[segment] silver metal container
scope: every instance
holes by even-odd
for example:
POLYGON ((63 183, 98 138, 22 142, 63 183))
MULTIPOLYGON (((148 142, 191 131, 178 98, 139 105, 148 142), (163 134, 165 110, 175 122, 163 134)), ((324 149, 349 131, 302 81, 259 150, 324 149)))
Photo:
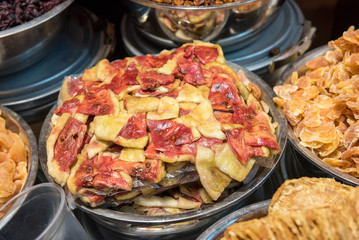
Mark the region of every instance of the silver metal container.
MULTIPOLYGON (((300 144, 299 145, 300 140, 295 134, 290 126, 288 126, 288 137, 292 146, 294 150, 294 154, 300 154, 299 158, 303 159, 304 158, 316 167, 321 170, 333 177, 347 184, 357 186, 355 185, 359 185, 359 179, 352 176, 343 172, 336 168, 326 163, 308 148, 304 147, 300 144)), ((310 51, 299 58, 288 66, 284 71, 280 77, 276 85, 282 85, 288 82, 293 72, 297 71, 299 77, 303 75, 308 69, 305 65, 305 63, 313 59, 323 55, 329 50, 332 50, 327 46, 323 46, 310 51)))
POLYGON ((0 76, 4 76, 28 67, 39 60, 46 55, 51 48, 53 43, 61 29, 66 18, 66 10, 74 0, 66 0, 48 12, 30 21, 6 30, 0 31, 0 76))
POLYGON ((138 24, 139 28, 146 28, 146 24, 157 24, 162 31, 168 38, 177 43, 189 42, 196 40, 210 41, 218 37, 226 31, 232 35, 236 35, 240 34, 245 35, 246 32, 251 32, 257 29, 261 26, 265 24, 268 19, 280 8, 284 1, 282 0, 246 0, 218 5, 200 6, 180 6, 155 2, 150 0, 130 0, 135 3, 129 3, 129 8, 132 14, 135 18, 138 24))
POLYGON ((265 200, 245 207, 238 210, 232 213, 221 219, 212 225, 197 238, 197 240, 219 240, 223 235, 227 227, 235 223, 249 220, 266 216, 268 212, 268 208, 272 200, 265 200))
MULTIPOLYGON (((70 193, 67 193, 68 202, 72 208, 76 208, 86 213, 99 224, 107 228, 125 235, 131 239, 138 238, 155 239, 164 238, 168 239, 176 237, 184 239, 188 236, 191 240, 203 230, 220 218, 239 208, 245 201, 252 194, 265 182, 272 173, 277 165, 282 155, 285 148, 287 136, 287 123, 283 113, 279 111, 272 100, 274 96, 274 92, 263 80, 253 73, 242 67, 232 63, 226 63, 236 71, 242 70, 251 82, 255 83, 262 90, 262 99, 268 104, 270 114, 275 122, 279 124, 275 134, 281 150, 277 155, 272 155, 267 158, 258 160, 249 174, 249 178, 244 181, 244 184, 239 187, 232 193, 222 200, 203 208, 180 214, 161 216, 148 216, 126 213, 104 208, 91 208, 79 200, 74 198, 70 193)), ((57 107, 56 104, 48 114, 41 129, 39 143, 39 157, 42 169, 48 181, 54 182, 47 172, 47 160, 46 141, 52 129, 51 120, 53 113, 57 107)))
POLYGON ((17 113, 6 107, 0 104, 1 115, 0 116, 5 119, 6 123, 6 128, 19 135, 24 143, 27 154, 27 175, 28 173, 27 179, 23 188, 23 190, 30 188, 35 182, 38 169, 38 156, 37 141, 35 137, 33 132, 30 127, 17 113))

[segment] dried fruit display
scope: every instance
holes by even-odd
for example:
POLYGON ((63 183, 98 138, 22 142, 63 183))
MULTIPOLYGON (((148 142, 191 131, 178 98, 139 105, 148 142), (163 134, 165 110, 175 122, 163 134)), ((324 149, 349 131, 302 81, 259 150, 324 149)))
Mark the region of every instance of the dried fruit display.
POLYGON ((6 124, 6 120, 2 117, 0 117, 0 207, 8 201, 12 197, 16 194, 20 192, 24 185, 27 179, 28 174, 27 167, 27 154, 26 147, 23 141, 20 136, 7 128, 6 124))
POLYGON ((65 0, 2 0, 0 3, 0 31, 22 24, 42 15, 50 10, 65 0))
POLYGON ((103 59, 93 67, 85 70, 82 76, 66 78, 61 89, 58 108, 52 117, 53 127, 47 141, 47 163, 49 174, 62 186, 67 185, 72 194, 94 207, 104 204, 118 208, 123 211, 134 211, 141 214, 154 215, 177 213, 198 208, 217 200, 229 193, 232 187, 245 179, 256 161, 256 156, 265 157, 280 151, 274 132, 277 125, 268 114, 268 106, 261 99, 261 90, 249 81, 242 71, 237 73, 227 65, 220 46, 195 40, 172 51, 163 50, 158 56, 138 56, 112 62, 103 59))
POLYGON ((359 30, 355 30, 354 27, 350 27, 341 37, 334 41, 329 41, 328 46, 332 48, 323 55, 311 60, 306 63, 304 73, 299 75, 297 71, 293 72, 289 82, 282 85, 274 87, 274 92, 278 95, 274 99, 278 106, 283 108, 285 114, 295 134, 300 140, 301 145, 308 148, 325 162, 338 169, 355 177, 359 177, 359 144, 358 142, 359 136, 358 132, 359 128, 359 90, 358 86, 359 82, 359 30))

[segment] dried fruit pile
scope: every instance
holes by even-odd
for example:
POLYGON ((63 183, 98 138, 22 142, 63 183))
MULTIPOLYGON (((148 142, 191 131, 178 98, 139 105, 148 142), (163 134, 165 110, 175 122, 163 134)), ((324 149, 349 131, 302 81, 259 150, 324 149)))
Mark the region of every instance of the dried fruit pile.
POLYGON ((42 15, 50 10, 65 0, 2 0, 0 3, 0 31, 22 24, 42 15))
POLYGON ((163 51, 157 56, 136 56, 111 63, 107 60, 101 61, 78 78, 70 77, 63 84, 60 95, 61 101, 52 118, 53 128, 47 142, 48 169, 51 176, 61 185, 67 185, 71 192, 93 207, 106 203, 113 206, 122 206, 121 210, 135 209, 137 213, 152 215, 176 213, 198 208, 219 199, 227 194, 230 187, 244 180, 254 165, 256 156, 267 157, 280 151, 274 132, 276 125, 268 114, 269 108, 261 99, 261 90, 249 81, 242 71, 236 72, 227 65, 220 46, 208 43, 196 41, 182 46, 174 51, 163 51))
POLYGON ((273 91, 279 96, 273 99, 283 110, 296 135, 300 140, 301 145, 308 148, 324 161, 334 167, 346 173, 359 177, 359 74, 359 30, 355 30, 354 27, 350 27, 340 38, 334 41, 331 41, 327 44, 334 49, 325 53, 325 54, 306 63, 307 71, 302 75, 298 77, 298 72, 294 72, 289 80, 291 81, 281 86, 276 86, 273 91))

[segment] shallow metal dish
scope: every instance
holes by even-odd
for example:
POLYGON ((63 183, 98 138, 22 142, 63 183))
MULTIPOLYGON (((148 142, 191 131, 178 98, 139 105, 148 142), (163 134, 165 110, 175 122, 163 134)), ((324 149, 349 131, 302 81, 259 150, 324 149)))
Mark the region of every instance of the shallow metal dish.
POLYGON ((212 225, 197 238, 197 240, 219 240, 223 235, 227 227, 235 223, 249 220, 266 216, 268 212, 268 208, 272 200, 265 200, 245 207, 238 210, 232 213, 221 219, 212 225))
MULTIPOLYGON (((307 148, 299 144, 300 140, 294 133, 292 129, 288 123, 288 135, 290 142, 294 148, 296 153, 300 154, 307 160, 323 171, 327 173, 331 176, 337 179, 346 183, 354 186, 359 185, 359 179, 354 177, 339 170, 335 168, 321 160, 318 156, 307 148)), ((298 71, 298 76, 304 75, 307 69, 305 65, 306 62, 322 55, 324 55, 327 51, 331 49, 327 46, 323 46, 310 51, 289 65, 284 71, 280 77, 276 85, 281 85, 289 81, 289 79, 294 71, 298 71)), ((283 112, 281 108, 281 112, 283 112)))
POLYGON ((159 3, 149 0, 130 0, 134 2, 128 3, 131 13, 135 18, 138 24, 139 28, 149 28, 145 25, 153 25, 154 23, 159 26, 160 30, 171 40, 177 43, 182 43, 196 40, 210 41, 218 37, 226 31, 233 35, 243 34, 248 31, 253 31, 257 29, 267 21, 280 7, 285 0, 246 0, 218 5, 200 6, 179 6, 163 3, 159 3))
MULTIPOLYGON (((279 125, 275 133, 279 145, 281 150, 277 155, 271 156, 263 161, 257 161, 249 175, 254 174, 254 176, 234 192, 220 201, 206 207, 181 214, 168 215, 164 216, 147 216, 131 214, 102 208, 92 208, 86 205, 78 199, 74 200, 71 194, 67 194, 68 200, 73 208, 77 208, 87 213, 98 223, 115 231, 132 236, 157 239, 162 236, 172 237, 191 232, 195 232, 199 234, 200 230, 207 227, 221 217, 239 208, 241 203, 259 188, 268 178, 272 173, 277 165, 282 155, 285 148, 287 136, 287 122, 283 113, 280 112, 272 100, 275 95, 273 91, 263 80, 253 73, 242 67, 232 63, 226 63, 236 71, 242 70, 250 81, 258 85, 262 92, 262 99, 268 104, 270 113, 274 121, 278 122, 279 125)), ((41 129, 39 143, 39 157, 41 166, 48 181, 54 182, 47 172, 47 159, 46 142, 52 128, 51 123, 51 118, 56 107, 56 104, 48 114, 41 129)))
POLYGON ((28 175, 24 186, 22 190, 24 190, 32 186, 35 182, 38 169, 38 156, 37 141, 35 137, 33 132, 28 124, 16 113, 10 109, 2 105, 0 105, 1 112, 0 116, 5 119, 6 123, 6 128, 19 135, 24 143, 27 154, 27 171, 28 175))
POLYGON ((0 76, 7 75, 28 67, 39 60, 47 54, 51 47, 57 35, 60 31, 66 19, 66 10, 74 0, 66 0, 48 12, 30 21, 6 30, 0 31, 0 76))

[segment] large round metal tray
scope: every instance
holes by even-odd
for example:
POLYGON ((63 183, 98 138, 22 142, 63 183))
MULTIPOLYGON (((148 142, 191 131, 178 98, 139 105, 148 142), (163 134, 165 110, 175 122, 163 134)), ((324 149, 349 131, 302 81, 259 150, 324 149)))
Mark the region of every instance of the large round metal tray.
MULTIPOLYGON (((337 179, 351 185, 359 185, 359 179, 354 177, 339 170, 335 168, 321 160, 318 156, 307 148, 299 144, 300 140, 294 133, 291 127, 289 125, 288 130, 288 135, 290 142, 296 151, 303 156, 306 160, 310 161, 313 165, 337 179)), ((299 76, 303 75, 307 69, 304 64, 310 60, 311 60, 324 54, 331 49, 327 46, 323 46, 310 51, 289 65, 282 74, 276 85, 281 85, 287 82, 291 76, 294 71, 297 71, 299 76)))
POLYGON ((197 238, 197 240, 219 240, 223 235, 227 227, 235 223, 249 220, 266 216, 268 212, 268 208, 272 200, 265 200, 245 207, 238 210, 232 213, 221 219, 212 225, 197 238))
POLYGON ((15 112, 8 108, 2 105, 0 105, 1 112, 0 116, 5 119, 6 124, 6 128, 19 135, 23 142, 24 142, 25 148, 27 152, 27 175, 28 173, 27 179, 23 188, 23 190, 31 187, 35 182, 38 169, 38 153, 37 142, 33 132, 28 124, 24 121, 22 117, 15 112))
MULTIPOLYGON (((251 82, 257 84, 262 91, 262 99, 268 104, 270 114, 274 121, 278 122, 279 125, 275 133, 281 152, 266 159, 259 159, 253 169, 255 176, 248 181, 234 192, 220 201, 206 207, 194 211, 190 211, 186 213, 163 216, 147 216, 130 214, 102 208, 90 208, 78 199, 74 200, 71 194, 68 194, 68 199, 72 208, 78 208, 87 213, 98 223, 119 232, 139 237, 154 238, 161 236, 175 236, 182 233, 197 230, 214 222, 229 211, 231 212, 265 182, 274 170, 278 163, 282 155, 285 148, 287 136, 287 122, 283 113, 280 112, 272 100, 274 96, 274 92, 263 80, 253 73, 242 67, 232 63, 227 63, 236 71, 242 70, 251 82)), ((41 129, 39 143, 39 157, 42 169, 48 180, 53 182, 53 179, 49 176, 46 163, 47 159, 46 142, 52 128, 51 123, 51 118, 56 107, 56 104, 48 114, 41 129)))

